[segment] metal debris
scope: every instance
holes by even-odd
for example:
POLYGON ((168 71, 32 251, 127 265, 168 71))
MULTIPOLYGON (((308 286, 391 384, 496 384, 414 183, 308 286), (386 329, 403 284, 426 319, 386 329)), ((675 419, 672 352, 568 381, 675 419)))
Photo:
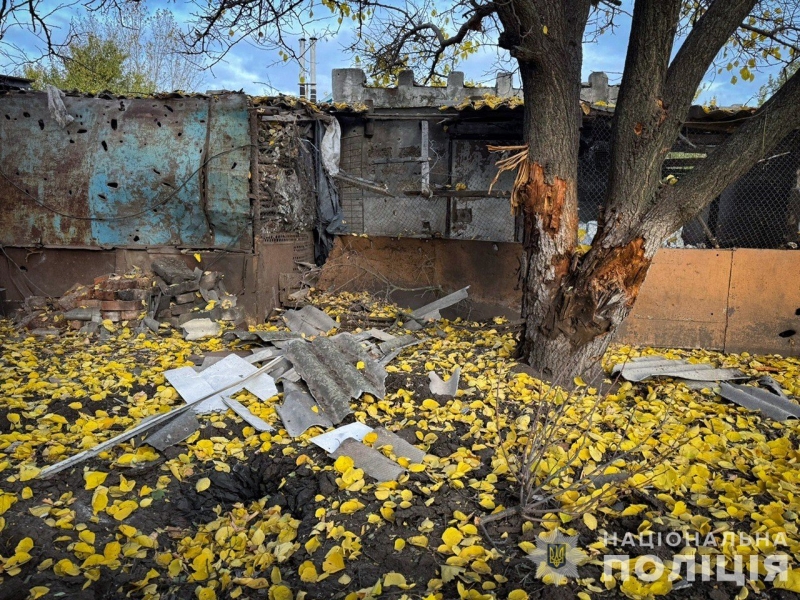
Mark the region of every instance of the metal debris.
POLYGON ((305 381, 318 404, 323 408, 334 424, 341 422, 344 417, 351 412, 350 399, 357 399, 364 393, 369 393, 378 398, 385 397, 385 385, 386 371, 381 365, 370 357, 357 341, 348 334, 341 334, 331 338, 318 336, 312 343, 295 341, 286 345, 286 357, 290 360, 299 376, 305 381), (361 362, 363 369, 357 368, 361 362))
MULTIPOLYGON (((185 412, 190 412, 194 405, 189 403, 176 407, 165 413, 154 415, 145 419, 135 426, 128 430, 91 448, 43 469, 38 474, 38 478, 45 478, 78 464, 90 458, 98 455, 104 451, 150 430, 157 425, 167 422, 185 412)), ((249 375, 244 379, 212 392, 209 396, 197 398, 196 403, 201 404, 224 392, 233 393, 233 388, 240 389, 263 374, 272 365, 269 363, 249 375)))
POLYGON ((252 412, 239 402, 229 397, 223 397, 223 402, 237 414, 258 431, 262 432, 269 431, 274 431, 273 427, 261 418, 256 416, 252 412))
POLYGON ((315 402, 311 396, 298 385, 288 381, 283 381, 284 401, 276 410, 280 417, 288 434, 292 437, 297 437, 313 426, 328 428, 334 425, 324 412, 315 402))
POLYGON ((243 358, 252 364, 260 362, 283 355, 283 354, 279 349, 271 348, 263 348, 258 350, 254 350, 252 354, 243 358))
POLYGON ((778 381, 776 381, 773 377, 769 376, 764 376, 756 380, 758 384, 784 399, 789 400, 778 381))
POLYGON ((215 337, 219 335, 221 328, 220 324, 208 318, 202 318, 188 320, 180 326, 184 331, 186 340, 191 341, 198 340, 210 337, 215 337))
POLYGON ((198 420, 194 411, 184 411, 156 430, 149 433, 145 437, 144 442, 162 452, 168 447, 172 446, 186 439, 200 427, 198 420))
POLYGON ((391 340, 384 341, 378 345, 380 352, 385 355, 393 351, 402 349, 409 346, 420 343, 422 340, 413 335, 408 334, 403 336, 397 337, 391 340))
POLYGON ((245 388, 263 401, 277 394, 274 379, 265 372, 273 367, 278 358, 259 369, 234 353, 198 373, 193 367, 184 367, 164 372, 164 376, 188 404, 196 404, 194 412, 203 413, 228 410, 220 392, 225 391, 230 395, 245 388))
POLYGON ((794 418, 800 418, 800 406, 787 398, 757 387, 734 384, 722 382, 720 386, 720 395, 724 398, 739 405, 754 411, 758 411, 770 418, 777 421, 784 421, 794 418))
POLYGON ((308 305, 298 310, 290 310, 283 314, 283 318, 289 328, 293 332, 313 336, 326 333, 337 326, 336 322, 321 309, 308 305))
POLYGON ((344 441, 348 439, 353 439, 360 443, 364 436, 374 430, 370 427, 360 422, 355 422, 311 438, 309 441, 330 453, 335 452, 344 441))
POLYGON ((426 326, 428 321, 441 319, 439 311, 455 304, 460 301, 467 299, 469 286, 464 288, 417 309, 408 315, 408 321, 405 326, 410 330, 417 330, 426 326))
POLYGON ((371 329, 364 331, 362 335, 366 335, 368 338, 371 337, 380 340, 384 342, 390 342, 396 339, 396 336, 377 328, 371 328, 371 329))
POLYGON ((407 458, 412 463, 422 463, 426 453, 408 442, 393 432, 381 427, 374 430, 378 437, 372 446, 378 448, 382 446, 388 445, 392 447, 392 451, 395 456, 407 458))
POLYGON ((619 374, 628 381, 638 382, 651 377, 673 377, 696 381, 716 381, 740 379, 745 379, 749 377, 737 369, 716 368, 709 364, 702 363, 693 364, 683 360, 677 360, 667 359, 660 356, 651 356, 635 358, 614 366, 611 374, 619 374))
POLYGON ((454 397, 458 389, 460 377, 461 368, 457 366, 446 382, 438 376, 434 371, 427 373, 430 381, 429 388, 432 394, 441 396, 454 397))
POLYGON ((102 452, 149 430, 159 424, 174 418, 183 412, 188 411, 191 405, 186 405, 177 407, 166 413, 150 416, 129 430, 122 433, 91 448, 43 469, 38 474, 38 478, 46 478, 58 472, 76 465, 102 452))
POLYGON ((330 457, 335 459, 341 456, 348 456, 353 459, 354 466, 363 470, 365 474, 381 482, 396 480, 405 470, 402 466, 386 457, 378 451, 352 439, 345 439, 336 450, 330 453, 330 457))
POLYGON ((222 336, 224 340, 230 341, 236 339, 247 342, 261 342, 265 344, 273 344, 280 342, 297 339, 303 337, 298 333, 279 331, 249 331, 235 330, 225 332, 222 336))

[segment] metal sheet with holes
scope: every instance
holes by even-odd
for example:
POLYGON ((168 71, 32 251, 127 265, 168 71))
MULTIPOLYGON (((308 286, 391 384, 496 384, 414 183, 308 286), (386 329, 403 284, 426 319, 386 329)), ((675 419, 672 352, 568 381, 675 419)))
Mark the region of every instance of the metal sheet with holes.
POLYGON ((31 246, 132 247, 162 245, 191 245, 197 247, 249 248, 252 239, 249 196, 250 138, 246 95, 228 94, 208 98, 198 97, 151 98, 144 99, 65 97, 64 104, 75 121, 61 129, 49 113, 46 93, 11 93, 0 96, 0 169, 9 180, 0 175, 0 237, 6 245, 31 246), (116 219, 129 214, 132 218, 116 219))

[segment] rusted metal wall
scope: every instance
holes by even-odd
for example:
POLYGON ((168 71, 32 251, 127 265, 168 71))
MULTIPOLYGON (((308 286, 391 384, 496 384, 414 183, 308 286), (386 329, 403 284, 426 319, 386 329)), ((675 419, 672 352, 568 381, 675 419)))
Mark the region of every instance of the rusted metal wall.
MULTIPOLYGON (((656 255, 632 312, 617 332, 616 342, 658 347, 701 348, 730 352, 775 353, 787 356, 800 356, 800 252, 791 250, 736 249, 732 250, 670 249, 663 247, 656 255)), ((338 238, 334 250, 324 268, 319 284, 322 289, 354 291, 367 289, 378 292, 387 290, 387 282, 406 288, 441 286, 446 293, 470 285, 470 299, 484 306, 492 303, 497 314, 508 314, 508 309, 519 311, 521 300, 519 277, 520 244, 454 240, 346 236, 338 238)))
POLYGON ((214 96, 139 99, 68 97, 63 101, 75 121, 62 129, 50 115, 46 93, 15 93, 0 95, 0 244, 6 246, 97 247, 125 247, 172 246, 206 248, 252 249, 252 225, 248 178, 251 170, 251 143, 247 97, 239 93, 214 96))

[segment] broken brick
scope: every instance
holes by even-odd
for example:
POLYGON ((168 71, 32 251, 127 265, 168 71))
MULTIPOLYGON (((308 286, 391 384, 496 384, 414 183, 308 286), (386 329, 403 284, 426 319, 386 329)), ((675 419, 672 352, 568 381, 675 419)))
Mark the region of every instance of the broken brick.
POLYGON ((138 311, 142 309, 141 301, 129 301, 113 300, 111 301, 103 301, 101 304, 101 310, 108 311, 138 311))
POLYGON ((195 279, 195 274, 186 264, 183 259, 176 257, 165 257, 154 260, 151 266, 154 272, 162 278, 166 283, 171 285, 193 280, 195 279))
POLYGON ((93 290, 89 287, 79 284, 74 284, 57 302, 58 306, 64 311, 68 311, 80 306, 82 302, 91 299, 93 290))

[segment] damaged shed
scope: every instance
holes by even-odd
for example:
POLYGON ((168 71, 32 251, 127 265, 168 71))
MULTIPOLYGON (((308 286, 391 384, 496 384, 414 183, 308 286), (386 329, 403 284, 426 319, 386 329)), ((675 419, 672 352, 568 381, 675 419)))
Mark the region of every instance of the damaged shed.
MULTIPOLYGON (((88 284, 109 273, 123 274, 135 268, 148 272, 154 259, 175 256, 190 268, 223 272, 227 291, 237 296, 249 320, 261 322, 280 300, 282 282, 288 294, 302 263, 313 267, 315 256, 313 231, 318 227, 319 180, 325 177, 317 150, 330 117, 309 104, 285 98, 250 98, 242 93, 176 94, 129 98, 110 95, 65 94, 51 87, 47 93, 12 88, 0 92, 0 290, 3 311, 8 312, 30 296, 59 297, 75 284, 88 284)), ((325 226, 334 220, 339 205, 332 188, 326 187, 327 219, 317 236, 317 258, 323 257, 332 242, 325 226)))

